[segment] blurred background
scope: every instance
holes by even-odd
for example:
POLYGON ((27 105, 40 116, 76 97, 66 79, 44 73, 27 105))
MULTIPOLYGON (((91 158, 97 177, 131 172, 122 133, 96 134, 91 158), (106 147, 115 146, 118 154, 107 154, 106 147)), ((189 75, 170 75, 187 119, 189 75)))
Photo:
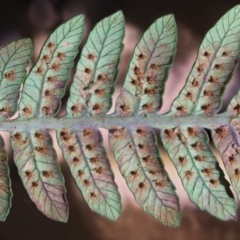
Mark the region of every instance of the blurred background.
MULTIPOLYGON (((126 27, 125 46, 122 56, 119 79, 114 97, 115 100, 123 81, 132 52, 143 31, 157 18, 170 13, 174 14, 177 22, 179 38, 177 55, 167 83, 164 99, 164 104, 161 113, 168 112, 172 100, 176 97, 183 85, 196 56, 198 47, 205 34, 224 13, 240 2, 236 0, 213 0, 205 2, 201 0, 188 1, 184 0, 170 0, 166 1, 158 0, 127 0, 15 0, 0 0, 1 5, 0 20, 0 47, 11 41, 26 37, 33 39, 35 49, 32 64, 35 62, 42 45, 50 33, 61 23, 78 14, 83 13, 86 17, 86 26, 84 43, 89 32, 98 21, 118 10, 122 10, 126 20, 126 27)), ((148 215, 136 204, 124 181, 120 175, 107 141, 105 143, 122 197, 123 211, 121 219, 116 223, 107 220, 90 211, 80 194, 71 177, 68 169, 62 158, 60 150, 57 146, 61 167, 65 178, 68 191, 67 195, 70 207, 70 215, 68 223, 64 224, 50 220, 41 214, 30 200, 22 184, 12 160, 12 153, 9 157, 12 185, 14 194, 11 211, 5 223, 0 223, 0 240, 12 240, 16 239, 33 240, 47 239, 66 240, 111 240, 134 239, 145 240, 192 239, 231 240, 240 238, 240 222, 223 222, 198 209, 189 200, 172 165, 163 149, 161 151, 163 159, 170 176, 177 188, 182 207, 182 226, 178 229, 173 229, 163 226, 148 215)), ((227 87, 222 110, 224 110, 232 97, 238 90, 240 86, 240 71, 238 67, 232 82, 227 87)), ((101 130, 106 141, 107 134, 106 130, 101 130)), ((8 141, 6 141, 7 149, 11 151, 8 141)))

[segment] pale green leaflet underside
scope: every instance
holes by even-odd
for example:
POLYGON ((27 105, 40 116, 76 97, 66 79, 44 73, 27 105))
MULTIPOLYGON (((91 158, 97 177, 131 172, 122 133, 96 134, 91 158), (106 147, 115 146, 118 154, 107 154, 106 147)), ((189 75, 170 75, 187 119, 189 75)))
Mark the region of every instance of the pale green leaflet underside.
MULTIPOLYGON (((209 129, 214 143, 222 158, 233 188, 240 200, 240 92, 233 98, 226 112, 221 114, 217 113, 221 106, 221 97, 237 66, 240 52, 240 4, 223 16, 206 35, 200 47, 196 61, 179 96, 174 100, 169 113, 158 116, 157 111, 161 109, 165 85, 176 53, 177 29, 173 15, 168 15, 156 20, 145 32, 134 50, 120 95, 117 100, 114 113, 108 115, 117 78, 125 31, 124 15, 120 11, 100 21, 91 32, 83 48, 74 76, 66 106, 66 116, 57 117, 70 75, 84 32, 84 20, 83 15, 76 16, 57 28, 49 37, 44 44, 38 59, 27 75, 26 68, 32 53, 32 44, 30 39, 23 39, 10 43, 0 50, 0 111, 1 131, 10 131, 14 160, 24 186, 32 200, 43 214, 52 219, 64 222, 68 220, 69 209, 63 175, 59 166, 51 135, 48 130, 55 130, 58 143, 77 186, 91 210, 111 220, 119 219, 122 207, 121 200, 99 128, 109 129, 109 142, 120 171, 135 199, 142 209, 164 225, 178 227, 181 221, 181 214, 179 200, 172 182, 164 166, 156 139, 156 128, 160 130, 163 144, 178 173, 184 187, 190 198, 200 209, 208 212, 221 220, 236 220, 236 203, 228 182, 210 146, 208 133, 203 128, 209 129), (9 119, 17 112, 18 118, 9 119)), ((12 192, 4 140, 0 135, 0 220, 4 222, 11 206, 12 192)))

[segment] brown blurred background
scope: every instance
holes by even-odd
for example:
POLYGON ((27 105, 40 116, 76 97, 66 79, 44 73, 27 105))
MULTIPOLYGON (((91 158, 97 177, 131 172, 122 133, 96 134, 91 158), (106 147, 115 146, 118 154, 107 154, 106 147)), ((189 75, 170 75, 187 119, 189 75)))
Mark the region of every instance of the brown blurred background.
MULTIPOLYGON (((180 0, 137 0, 87 0, 83 1, 79 0, 0 0, 1 5, 0 20, 0 46, 4 45, 10 41, 26 37, 33 38, 35 49, 32 63, 34 63, 43 43, 47 37, 59 24, 80 13, 84 13, 86 17, 86 37, 89 30, 100 20, 118 10, 122 10, 126 20, 126 29, 125 46, 120 67, 120 77, 114 98, 116 98, 123 80, 132 51, 143 31, 157 18, 170 13, 174 14, 177 22, 179 34, 178 50, 173 68, 170 74, 164 97, 165 101, 161 113, 168 111, 172 101, 177 95, 184 83, 196 56, 198 47, 207 30, 227 11, 240 2, 236 0, 214 0, 208 1, 196 0, 192 1, 180 0)), ((123 210, 122 217, 117 223, 111 222, 91 212, 82 198, 71 177, 68 169, 62 158, 59 148, 58 153, 62 170, 64 174, 68 191, 68 199, 70 206, 70 215, 68 223, 64 224, 50 220, 41 214, 30 200, 22 184, 10 153, 9 160, 14 195, 11 210, 6 222, 0 224, 0 240, 38 240, 43 239, 48 240, 101 240, 119 240, 126 239, 153 240, 157 239, 162 240, 174 239, 181 240, 189 239, 193 240, 197 239, 225 240, 240 239, 240 222, 223 222, 196 208, 189 200, 171 163, 163 150, 161 150, 163 159, 170 176, 174 182, 181 200, 183 217, 181 226, 178 230, 165 227, 143 212, 135 202, 124 181, 121 177, 112 157, 112 153, 106 141, 105 141, 115 174, 117 183, 122 196, 123 210)), ((240 86, 239 73, 238 69, 233 80, 228 87, 224 99, 223 109, 225 109, 232 96, 237 92, 240 86)), ((106 140, 107 133, 103 129, 103 135, 106 140)), ((7 146, 10 152, 9 142, 7 146)))

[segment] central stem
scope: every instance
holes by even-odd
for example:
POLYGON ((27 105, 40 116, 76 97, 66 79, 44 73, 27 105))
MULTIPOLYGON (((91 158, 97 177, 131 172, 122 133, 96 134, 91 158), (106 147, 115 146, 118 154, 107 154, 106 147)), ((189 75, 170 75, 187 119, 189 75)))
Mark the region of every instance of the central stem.
POLYGON ((79 118, 68 118, 64 117, 58 118, 47 118, 37 119, 21 120, 15 119, 0 123, 0 131, 9 131, 9 132, 17 130, 21 131, 25 131, 37 129, 51 129, 56 130, 64 127, 68 128, 72 128, 73 130, 77 130, 81 127, 82 128, 85 126, 93 126, 97 128, 104 128, 109 129, 113 128, 117 126, 128 127, 132 125, 147 125, 156 128, 161 129, 172 126, 174 127, 183 126, 197 126, 201 125, 202 127, 210 129, 214 127, 214 125, 229 125, 234 117, 232 117, 221 114, 209 117, 205 116, 192 116, 176 117, 167 115, 152 115, 147 117, 143 116, 123 117, 114 116, 108 115, 94 118, 90 116, 83 117, 79 118))

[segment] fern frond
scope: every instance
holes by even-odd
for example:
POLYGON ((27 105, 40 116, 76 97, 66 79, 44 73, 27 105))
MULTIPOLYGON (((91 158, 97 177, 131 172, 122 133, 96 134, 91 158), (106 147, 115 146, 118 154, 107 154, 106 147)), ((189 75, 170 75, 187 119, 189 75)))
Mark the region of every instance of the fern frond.
MULTIPOLYGON (((121 199, 107 155, 99 128, 106 128, 109 132, 109 141, 121 173, 136 200, 146 212, 165 225, 175 227, 180 226, 181 216, 179 200, 172 182, 162 161, 156 139, 155 128, 160 130, 163 144, 181 179, 190 199, 200 208, 222 220, 236 220, 236 205, 233 195, 209 143, 209 137, 204 128, 210 129, 215 144, 221 155, 233 187, 240 200, 240 102, 239 93, 234 97, 225 113, 217 114, 221 104, 221 98, 228 83, 236 68, 240 52, 240 4, 223 16, 213 28, 207 33, 199 50, 198 55, 184 87, 177 98, 173 102, 170 112, 160 116, 156 113, 161 107, 165 85, 176 52, 177 30, 173 15, 168 15, 156 20, 143 35, 134 51, 124 83, 113 114, 107 114, 112 104, 112 96, 117 78, 120 56, 123 48, 124 26, 124 17, 120 11, 100 21, 91 32, 82 52, 70 90, 65 117, 55 117, 61 108, 61 100, 65 94, 66 86, 83 34, 84 20, 82 15, 74 17, 56 29, 45 42, 38 59, 26 77, 26 68, 33 50, 31 40, 24 39, 13 42, 0 50, 0 130, 10 132, 14 159, 24 186, 39 210, 49 218, 59 221, 66 222, 68 218, 68 203, 66 197, 66 190, 49 130, 56 130, 58 143, 76 184, 90 208, 106 218, 116 221, 121 215, 121 199), (19 116, 10 120, 16 112, 19 116)), ((4 221, 10 209, 12 193, 4 141, 0 135, 0 220, 4 221)))

